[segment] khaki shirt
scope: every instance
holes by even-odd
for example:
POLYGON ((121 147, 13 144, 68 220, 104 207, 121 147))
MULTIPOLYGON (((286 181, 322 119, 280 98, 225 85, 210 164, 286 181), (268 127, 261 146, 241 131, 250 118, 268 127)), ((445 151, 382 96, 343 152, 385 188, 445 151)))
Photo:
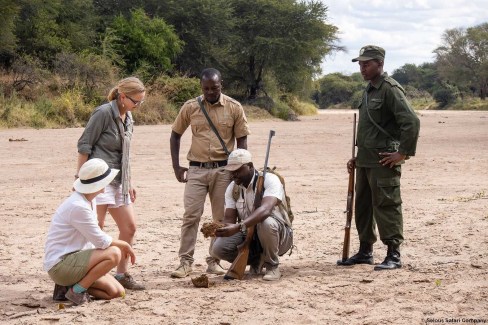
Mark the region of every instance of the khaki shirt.
POLYGON ((399 153, 409 156, 415 155, 420 126, 420 121, 406 98, 404 89, 393 79, 384 73, 379 81, 375 84, 369 83, 359 105, 359 119, 357 137, 357 141, 358 151, 357 155, 356 166, 361 167, 381 167, 379 152, 387 151, 392 144, 392 139, 385 134, 375 125, 371 122, 368 112, 372 119, 392 136, 396 140, 400 142, 398 149, 399 153))
MULTIPOLYGON (((181 135, 191 126, 192 134, 192 140, 190 149, 187 156, 189 161, 205 162, 226 160, 227 156, 217 137, 210 127, 209 123, 200 108, 197 97, 188 101, 182 106, 178 115, 172 126, 172 130, 181 135)), ((210 118, 217 129, 227 148, 231 153, 234 149, 235 139, 249 135, 250 133, 246 116, 240 103, 232 98, 225 95, 221 94, 219 101, 212 105, 205 100, 202 101, 210 118)))

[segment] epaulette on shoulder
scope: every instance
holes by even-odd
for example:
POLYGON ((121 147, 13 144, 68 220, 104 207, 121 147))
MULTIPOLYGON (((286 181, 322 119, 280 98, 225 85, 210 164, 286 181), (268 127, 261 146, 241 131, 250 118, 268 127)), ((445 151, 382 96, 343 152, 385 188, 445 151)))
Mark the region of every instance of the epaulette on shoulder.
POLYGON ((193 98, 186 101, 183 105, 183 106, 187 106, 188 105, 193 106, 197 101, 197 99, 198 97, 194 98, 193 98))
POLYGON ((404 94, 405 92, 405 91, 403 87, 394 79, 388 76, 387 78, 386 76, 384 80, 393 87, 398 87, 404 94))
POLYGON ((240 105, 240 102, 233 98, 229 96, 225 95, 225 99, 228 100, 228 101, 234 103, 232 104, 240 105))

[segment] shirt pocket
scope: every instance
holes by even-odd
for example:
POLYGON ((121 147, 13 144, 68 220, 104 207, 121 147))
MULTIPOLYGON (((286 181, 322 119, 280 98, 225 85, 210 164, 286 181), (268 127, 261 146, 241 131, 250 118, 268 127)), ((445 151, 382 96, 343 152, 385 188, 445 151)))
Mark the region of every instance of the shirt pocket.
POLYGON ((193 134, 195 134, 208 129, 208 123, 205 118, 206 117, 200 116, 192 116, 190 121, 191 127, 193 134))
POLYGON ((376 123, 381 123, 381 109, 383 105, 383 99, 375 98, 370 98, 368 102, 368 110, 371 117, 376 123))
POLYGON ((218 124, 219 131, 224 138, 229 138, 231 137, 233 133, 232 134, 234 124, 234 120, 232 118, 228 117, 225 117, 220 120, 219 121, 219 126, 218 124))

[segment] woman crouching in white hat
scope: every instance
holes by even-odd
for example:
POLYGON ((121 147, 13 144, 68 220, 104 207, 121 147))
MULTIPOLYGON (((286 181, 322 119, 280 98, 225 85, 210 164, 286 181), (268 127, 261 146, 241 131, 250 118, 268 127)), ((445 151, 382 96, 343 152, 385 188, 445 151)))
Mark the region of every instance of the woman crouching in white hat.
POLYGON ((125 289, 109 272, 124 258, 129 257, 133 265, 135 261, 135 255, 130 245, 125 241, 113 239, 99 228, 97 217, 96 196, 104 191, 105 187, 115 178, 119 170, 110 168, 102 159, 94 158, 83 164, 79 171, 79 177, 73 184, 74 192, 57 209, 52 219, 48 233, 45 248, 44 268, 52 279, 57 285, 70 287, 64 296, 77 305, 90 301, 90 295, 98 298, 107 300, 125 296, 125 289))

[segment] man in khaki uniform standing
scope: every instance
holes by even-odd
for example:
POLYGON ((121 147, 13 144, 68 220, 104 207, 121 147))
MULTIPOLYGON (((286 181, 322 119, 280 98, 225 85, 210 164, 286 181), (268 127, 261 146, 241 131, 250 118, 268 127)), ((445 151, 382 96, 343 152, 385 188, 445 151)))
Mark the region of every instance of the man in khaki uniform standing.
POLYGON ((350 173, 356 168, 356 185, 355 220, 360 242, 359 252, 345 261, 338 264, 344 265, 365 264, 373 264, 373 245, 376 241, 376 223, 381 240, 387 247, 386 257, 382 263, 375 266, 375 270, 397 269, 402 266, 400 256, 400 245, 403 241, 403 220, 400 190, 401 164, 411 156, 415 155, 420 126, 419 120, 405 96, 405 92, 398 82, 387 75, 383 70, 385 51, 382 47, 367 45, 360 50, 360 55, 351 61, 359 62, 360 70, 364 80, 369 81, 361 102, 359 106, 359 118, 357 138, 357 145, 358 149, 357 158, 350 160, 347 165, 350 173))
MULTIPOLYGON (((209 195, 211 204, 213 221, 223 221, 224 213, 225 190, 231 181, 231 173, 223 169, 227 164, 227 153, 234 150, 235 142, 237 142, 237 148, 247 149, 247 137, 250 133, 246 116, 240 103, 222 93, 222 79, 219 71, 210 67, 202 71, 200 82, 203 95, 188 101, 183 105, 172 127, 170 143, 172 162, 175 175, 178 181, 185 183, 183 223, 181 227, 181 233, 179 254, 180 264, 176 270, 171 273, 171 277, 182 278, 190 274, 192 270, 193 257, 200 219, 203 213, 206 196, 209 195), (181 135, 191 126, 192 134, 191 146, 187 156, 189 163, 189 168, 180 166, 179 157, 181 135), (222 140, 222 144, 211 127, 200 105, 199 100, 204 107, 222 140)), ((220 266, 219 261, 210 256, 206 258, 208 266, 207 273, 220 274, 225 274, 225 270, 220 266)), ((210 247, 214 244, 212 240, 210 247)))

